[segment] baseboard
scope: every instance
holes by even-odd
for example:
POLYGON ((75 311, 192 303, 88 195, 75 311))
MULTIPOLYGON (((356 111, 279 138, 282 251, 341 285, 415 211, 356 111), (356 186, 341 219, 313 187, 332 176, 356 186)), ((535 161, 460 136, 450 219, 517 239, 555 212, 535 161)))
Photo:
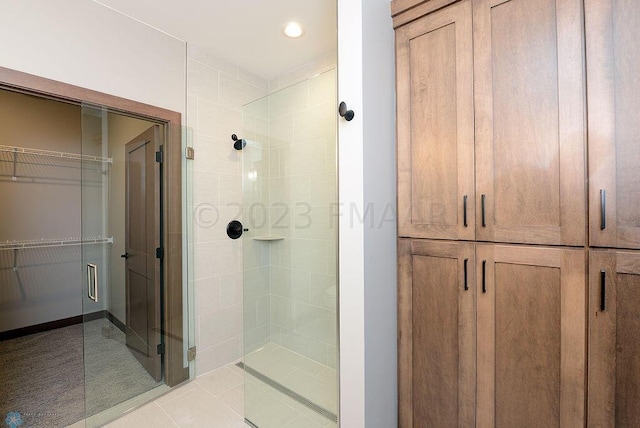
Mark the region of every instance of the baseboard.
POLYGON ((94 312, 39 324, 6 331, 0 333, 0 341, 8 340, 52 330, 99 319, 106 318, 118 328, 125 333, 125 324, 107 310, 102 310, 94 312))
POLYGON ((106 314, 106 318, 120 330, 124 333, 126 333, 126 325, 116 317, 110 312, 105 310, 106 314))

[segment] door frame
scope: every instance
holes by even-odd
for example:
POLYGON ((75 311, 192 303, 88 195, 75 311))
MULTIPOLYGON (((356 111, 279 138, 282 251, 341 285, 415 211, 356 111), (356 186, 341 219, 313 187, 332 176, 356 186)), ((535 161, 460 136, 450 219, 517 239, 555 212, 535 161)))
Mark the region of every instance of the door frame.
POLYGON ((182 260, 182 162, 181 113, 119 97, 22 72, 0 66, 0 88, 77 105, 90 104, 107 108, 113 112, 153 121, 164 125, 164 171, 162 182, 164 193, 164 204, 161 215, 162 219, 164 247, 163 274, 163 291, 165 298, 163 304, 164 317, 162 326, 165 338, 165 363, 163 368, 166 385, 172 387, 189 379, 189 371, 183 365, 184 358, 183 345, 185 340, 183 326, 184 321, 183 306, 182 260))

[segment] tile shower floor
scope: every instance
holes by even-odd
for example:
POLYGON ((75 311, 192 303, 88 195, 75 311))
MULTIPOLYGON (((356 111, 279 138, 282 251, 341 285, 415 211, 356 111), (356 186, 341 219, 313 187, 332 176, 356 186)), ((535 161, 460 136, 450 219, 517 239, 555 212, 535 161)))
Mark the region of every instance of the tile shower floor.
MULTIPOLYGON (((260 428, 337 427, 335 423, 245 372, 234 363, 203 375, 105 426, 110 428, 141 427, 247 427, 244 421, 245 409, 252 422, 260 428)), ((337 402, 337 392, 335 371, 277 345, 270 344, 248 356, 246 363, 274 380, 303 395, 317 404, 333 412, 337 402)))

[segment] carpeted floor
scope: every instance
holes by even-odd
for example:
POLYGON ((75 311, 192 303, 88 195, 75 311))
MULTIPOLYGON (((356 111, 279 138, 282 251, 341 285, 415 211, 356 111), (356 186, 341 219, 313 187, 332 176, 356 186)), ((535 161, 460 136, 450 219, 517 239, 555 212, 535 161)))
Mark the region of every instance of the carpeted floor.
POLYGON ((0 342, 0 421, 4 421, 8 412, 19 412, 24 427, 63 427, 107 409, 114 405, 139 395, 159 385, 145 371, 125 345, 125 335, 105 318, 84 323, 84 342, 83 337, 83 325, 79 324, 55 330, 0 342), (83 341, 86 355, 83 359, 83 341), (87 400, 85 413, 85 392, 87 400))

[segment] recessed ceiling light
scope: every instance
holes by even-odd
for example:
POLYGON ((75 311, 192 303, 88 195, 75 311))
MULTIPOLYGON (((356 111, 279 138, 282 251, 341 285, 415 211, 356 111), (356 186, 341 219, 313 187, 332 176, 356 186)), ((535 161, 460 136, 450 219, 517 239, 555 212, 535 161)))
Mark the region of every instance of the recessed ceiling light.
POLYGON ((287 24, 286 24, 284 28, 283 29, 284 34, 288 37, 293 38, 297 38, 302 36, 303 32, 302 28, 300 24, 296 22, 291 22, 287 24))

